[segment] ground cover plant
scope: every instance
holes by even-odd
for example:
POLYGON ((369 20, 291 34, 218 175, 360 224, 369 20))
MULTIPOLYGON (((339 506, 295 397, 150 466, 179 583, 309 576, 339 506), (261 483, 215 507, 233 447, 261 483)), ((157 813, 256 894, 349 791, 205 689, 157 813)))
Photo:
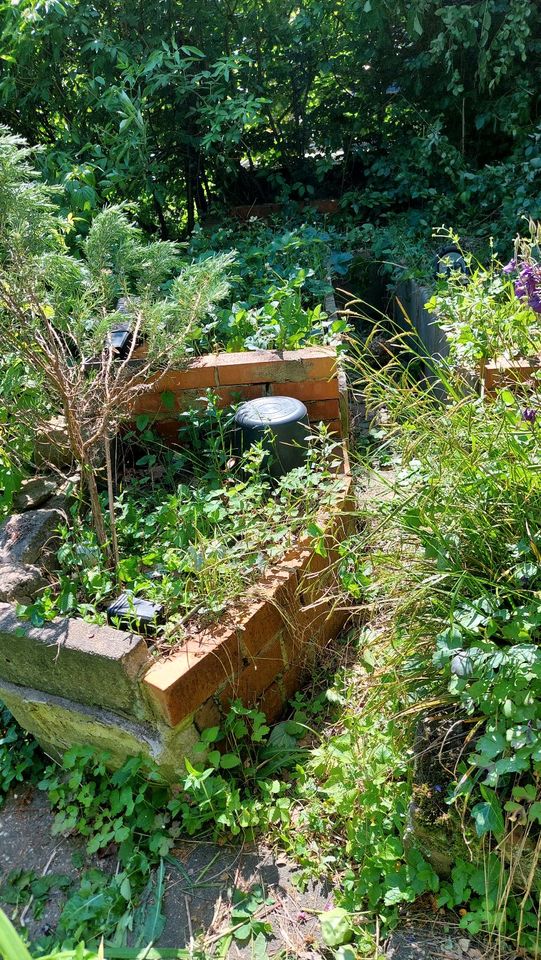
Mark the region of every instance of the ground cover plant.
POLYGON ((189 253, 199 260, 214 252, 235 251, 235 269, 230 281, 230 307, 218 309, 213 320, 206 325, 201 344, 208 343, 209 349, 220 348, 233 351, 247 349, 293 349, 314 343, 330 343, 339 345, 349 326, 343 317, 325 315, 323 304, 325 296, 333 291, 333 281, 338 282, 346 275, 360 233, 355 228, 343 229, 333 227, 326 218, 312 216, 312 223, 303 212, 290 215, 289 222, 282 217, 268 223, 253 219, 241 230, 226 222, 215 228, 197 228, 190 238, 189 253))
POLYGON ((194 613, 199 621, 216 618, 232 600, 239 597, 309 529, 316 539, 320 536, 322 519, 337 501, 344 486, 337 470, 341 462, 339 444, 323 425, 308 436, 307 462, 274 482, 269 473, 269 453, 263 441, 239 455, 235 448, 232 409, 219 409, 211 393, 206 411, 189 411, 179 426, 180 453, 166 449, 141 418, 139 433, 133 438, 144 452, 135 466, 130 467, 114 501, 119 561, 115 571, 111 570, 89 523, 84 502, 74 506, 70 521, 61 531, 58 580, 29 607, 18 611, 36 624, 59 615, 81 616, 94 622, 104 622, 108 605, 121 587, 164 608, 165 633, 173 635, 194 613), (199 450, 190 445, 190 438, 196 438, 199 450))

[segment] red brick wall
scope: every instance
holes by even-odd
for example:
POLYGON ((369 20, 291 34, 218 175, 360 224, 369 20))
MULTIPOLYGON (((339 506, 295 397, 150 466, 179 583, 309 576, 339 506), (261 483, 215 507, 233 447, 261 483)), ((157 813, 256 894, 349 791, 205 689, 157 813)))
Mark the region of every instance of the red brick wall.
POLYGON ((239 698, 247 705, 259 705, 270 720, 279 716, 285 704, 299 686, 303 675, 312 667, 318 650, 335 637, 347 619, 348 611, 339 605, 336 568, 336 547, 351 527, 352 505, 351 478, 345 475, 342 499, 324 525, 327 535, 327 557, 316 554, 308 537, 295 548, 252 589, 247 600, 236 605, 215 627, 188 638, 180 649, 168 656, 162 656, 143 677, 143 688, 159 719, 174 727, 192 716, 199 729, 218 724, 232 701, 239 698))
POLYGON ((182 411, 204 405, 204 394, 210 388, 217 395, 221 406, 268 395, 278 395, 294 397, 305 403, 311 423, 325 422, 339 437, 347 438, 347 396, 344 402, 346 388, 337 361, 336 351, 329 347, 309 347, 293 351, 260 351, 207 355, 194 360, 184 369, 154 375, 150 388, 137 399, 133 407, 133 414, 147 413, 153 417, 155 429, 169 442, 174 442, 177 432, 177 416, 182 411))

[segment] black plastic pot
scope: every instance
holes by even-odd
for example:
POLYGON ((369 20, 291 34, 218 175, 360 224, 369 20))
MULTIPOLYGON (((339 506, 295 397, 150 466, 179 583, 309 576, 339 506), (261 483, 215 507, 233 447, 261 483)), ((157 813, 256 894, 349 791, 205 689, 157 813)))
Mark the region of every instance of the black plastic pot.
POLYGON ((266 466, 271 476, 276 479, 305 463, 308 449, 309 421, 306 407, 301 401, 288 397, 275 396, 259 398, 240 405, 235 417, 237 436, 237 447, 241 451, 262 440, 268 452, 266 466))

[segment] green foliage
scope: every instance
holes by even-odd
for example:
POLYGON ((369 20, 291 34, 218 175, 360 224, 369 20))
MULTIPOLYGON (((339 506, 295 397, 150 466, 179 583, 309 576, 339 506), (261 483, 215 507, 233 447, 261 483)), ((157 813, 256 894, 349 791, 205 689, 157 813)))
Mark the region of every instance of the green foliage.
MULTIPOLYGON (((473 935, 481 931, 508 938, 525 950, 535 950, 538 940, 539 735, 539 596, 540 574, 539 525, 541 489, 539 483, 538 388, 535 380, 514 392, 503 390, 495 401, 486 402, 465 393, 445 363, 435 366, 447 391, 447 401, 438 403, 431 389, 421 385, 399 361, 391 361, 385 371, 365 371, 369 404, 386 403, 386 441, 399 461, 393 498, 385 509, 386 550, 372 555, 376 595, 394 597, 392 632, 402 660, 383 672, 380 697, 392 690, 404 713, 417 717, 429 704, 448 705, 464 723, 464 746, 455 767, 439 768, 443 784, 441 823, 462 824, 465 843, 448 882, 440 884, 439 903, 461 910, 461 926, 473 935)), ((498 345, 511 354, 527 333, 521 305, 500 288, 499 296, 483 298, 476 274, 469 286, 451 281, 446 296, 463 344, 485 344, 484 356, 498 345), (502 311, 502 304, 513 303, 514 313, 502 311)), ((493 280, 481 277, 482 285, 493 280)))
MULTIPOLYGON (((235 702, 222 727, 203 732, 199 745, 200 761, 193 765, 186 759, 187 772, 174 787, 164 783, 155 765, 141 757, 129 759, 112 774, 107 765, 110 757, 85 746, 68 750, 60 767, 48 767, 38 786, 47 792, 55 814, 53 833, 70 832, 85 838, 87 855, 114 850, 119 865, 113 876, 92 866, 82 872, 79 886, 69 891, 54 935, 35 944, 34 949, 50 948, 53 943, 97 942, 103 935, 118 945, 124 944, 129 930, 139 937, 140 945, 158 937, 163 926, 164 865, 179 866, 171 851, 180 835, 217 838, 244 835, 288 822, 291 800, 287 795, 289 786, 279 773, 292 769, 304 754, 297 743, 305 728, 299 721, 284 722, 270 729, 263 714, 235 702), (156 907, 151 913, 145 904, 151 893, 156 907)), ((256 890, 233 896, 232 935, 238 940, 263 941, 269 926, 254 914, 268 901, 256 890)), ((24 871, 12 874, 5 888, 10 902, 20 902, 29 892, 38 898, 38 912, 49 888, 65 888, 65 879, 57 877, 37 878, 24 871)))
MULTIPOLYGON (((236 459, 231 450, 231 411, 220 410, 210 396, 207 413, 187 414, 183 436, 205 437, 204 444, 191 461, 184 455, 164 453, 154 439, 155 455, 149 451, 140 461, 140 473, 120 493, 115 504, 120 555, 118 578, 125 589, 165 606, 168 633, 175 637, 178 624, 196 610, 199 617, 216 618, 228 602, 238 596, 270 564, 277 561, 321 511, 333 505, 342 488, 337 472, 337 444, 324 427, 312 436, 306 464, 293 470, 273 484, 265 466, 268 456, 263 442, 236 459), (154 467, 161 450, 166 472, 159 487, 154 483, 148 469, 154 467)), ((63 542, 58 552, 61 569, 58 589, 48 589, 25 613, 36 625, 59 614, 78 615, 94 620, 104 619, 103 606, 119 588, 98 549, 97 539, 87 524, 84 508, 75 509, 71 523, 61 529, 63 542)), ((152 443, 153 439, 145 424, 141 437, 152 443)))
POLYGON ((445 332, 449 343, 449 360, 452 366, 476 370, 482 362, 504 356, 511 358, 533 355, 538 352, 541 341, 541 328, 538 315, 528 306, 527 302, 516 298, 512 281, 502 271, 502 265, 493 254, 487 266, 476 265, 471 256, 466 254, 465 258, 472 272, 466 284, 462 275, 454 272, 449 279, 438 281, 436 291, 427 304, 427 309, 435 313, 441 318, 440 325, 445 332))
POLYGON ((231 351, 262 349, 293 349, 313 343, 339 343, 340 337, 350 329, 343 318, 327 318, 322 311, 322 300, 332 289, 331 278, 341 278, 346 272, 357 236, 357 230, 340 231, 322 224, 315 219, 314 225, 293 216, 286 230, 282 222, 268 224, 258 221, 249 222, 242 233, 225 225, 209 232, 197 228, 190 241, 189 252, 201 260, 213 252, 223 252, 235 248, 235 276, 231 277, 231 306, 217 311, 204 327, 199 349, 225 349, 231 351))
POLYGON ((102 203, 128 199, 137 204, 140 223, 164 235, 191 228, 215 200, 257 201, 278 198, 300 199, 343 192, 345 186, 361 186, 364 213, 426 206, 456 194, 457 206, 479 214, 490 233, 500 216, 514 221, 528 206, 534 216, 540 201, 540 154, 535 97, 536 65, 540 44, 540 13, 536 4, 482 0, 461 4, 422 0, 387 5, 370 1, 340 5, 310 0, 292 14, 284 0, 263 6, 251 0, 217 10, 202 3, 171 0, 160 19, 133 0, 114 13, 102 2, 53 3, 37 6, 30 0, 14 5, 4 0, 2 12, 0 106, 2 117, 22 134, 47 145, 42 164, 50 181, 66 186, 64 206, 84 228, 102 203))
POLYGON ((43 766, 44 760, 37 743, 31 736, 24 732, 14 719, 9 710, 0 703, 0 805, 4 800, 5 796, 11 788, 24 784, 33 784, 38 780, 43 766))

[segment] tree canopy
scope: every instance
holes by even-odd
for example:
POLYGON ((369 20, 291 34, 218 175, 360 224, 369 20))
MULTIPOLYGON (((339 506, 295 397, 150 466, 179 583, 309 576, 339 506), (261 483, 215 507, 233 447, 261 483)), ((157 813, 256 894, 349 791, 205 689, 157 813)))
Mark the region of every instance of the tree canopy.
POLYGON ((541 9, 522 0, 320 0, 188 0, 126 0, 122 5, 106 0, 0 0, 0 120, 32 142, 44 143, 43 167, 50 182, 65 184, 70 210, 83 228, 103 201, 132 200, 142 226, 172 239, 187 232, 213 201, 251 202, 285 196, 341 195, 350 188, 360 189, 362 208, 378 213, 391 207, 430 203, 451 191, 462 205, 474 204, 488 218, 503 205, 516 218, 526 199, 534 216, 540 206, 539 56, 541 49, 541 9))

